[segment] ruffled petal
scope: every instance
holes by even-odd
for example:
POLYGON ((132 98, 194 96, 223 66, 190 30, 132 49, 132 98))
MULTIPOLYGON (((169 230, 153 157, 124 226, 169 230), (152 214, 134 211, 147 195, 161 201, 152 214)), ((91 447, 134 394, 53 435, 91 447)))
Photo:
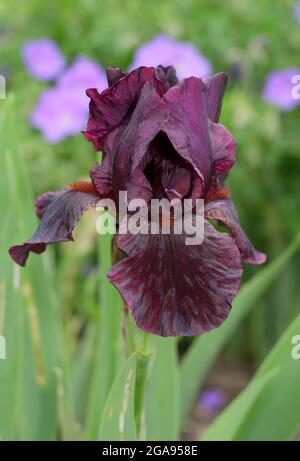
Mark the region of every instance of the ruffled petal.
POLYGON ((90 98, 90 113, 87 128, 83 133, 86 138, 93 143, 95 150, 102 150, 103 138, 115 127, 121 124, 122 120, 133 110, 139 98, 140 93, 144 85, 148 82, 153 86, 160 95, 164 94, 166 89, 162 82, 157 78, 155 68, 151 67, 140 67, 118 81, 112 86, 99 94, 97 89, 88 89, 86 93, 90 98))
POLYGON ((234 139, 228 130, 224 126, 220 124, 212 123, 210 126, 210 132, 212 148, 214 169, 213 174, 217 176, 224 173, 227 173, 230 168, 232 167, 235 162, 236 143, 234 139))
POLYGON ((100 195, 112 198, 113 196, 113 187, 112 183, 113 167, 114 160, 115 158, 120 140, 127 125, 127 123, 122 122, 122 124, 116 127, 108 134, 105 137, 102 148, 103 154, 102 162, 93 166, 90 171, 90 175, 92 182, 100 195))
POLYGON ((127 186, 128 197, 128 201, 136 199, 142 199, 148 202, 152 198, 153 194, 152 186, 146 177, 142 166, 138 166, 133 172, 130 178, 130 181, 127 186))
POLYGON ((40 254, 44 252, 46 248, 46 244, 42 243, 36 243, 38 244, 30 243, 23 243, 25 244, 12 246, 9 250, 9 253, 11 257, 15 262, 21 266, 25 266, 29 253, 29 252, 33 252, 37 254, 40 254))
POLYGON ((65 191, 67 190, 65 188, 64 190, 52 191, 44 193, 37 198, 35 202, 35 208, 36 214, 39 219, 41 219, 44 213, 44 212, 53 201, 65 191))
POLYGON ((192 77, 183 80, 178 84, 170 89, 163 98, 170 107, 170 114, 163 131, 166 133, 177 152, 184 159, 193 167, 202 181, 202 185, 203 197, 208 188, 211 176, 212 162, 212 152, 209 131, 206 105, 207 107, 207 88, 201 79, 192 77))
POLYGON ((38 213, 41 218, 41 221, 36 232, 33 237, 23 244, 14 246, 9 249, 10 255, 15 262, 24 267, 30 252, 41 253, 45 251, 47 244, 73 240, 72 232, 75 226, 85 211, 92 207, 95 207, 99 199, 99 196, 87 192, 83 192, 70 189, 56 193, 44 194, 37 200, 38 206, 38 213))
POLYGON ((109 67, 111 68, 106 68, 106 75, 109 87, 113 86, 116 83, 122 78, 129 75, 120 68, 116 67, 109 67))
POLYGON ((103 159, 102 164, 97 164, 92 167, 90 171, 90 176, 93 183, 99 194, 107 197, 111 197, 113 192, 112 181, 112 160, 111 156, 106 155, 103 159))
POLYGON ((256 250, 242 229, 238 217, 237 212, 232 200, 228 199, 219 199, 206 204, 205 209, 205 218, 216 220, 227 228, 234 239, 239 250, 243 261, 252 264, 263 264, 266 260, 266 255, 263 253, 256 250))
POLYGON ((232 238, 226 234, 217 232, 207 221, 205 227, 205 239, 201 245, 185 246, 185 235, 118 235, 117 246, 128 256, 115 264, 108 274, 109 280, 116 286, 131 309, 135 321, 140 328, 146 331, 163 336, 189 336, 201 334, 221 325, 227 317, 231 308, 231 302, 238 290, 242 271, 240 265, 240 254, 232 238))

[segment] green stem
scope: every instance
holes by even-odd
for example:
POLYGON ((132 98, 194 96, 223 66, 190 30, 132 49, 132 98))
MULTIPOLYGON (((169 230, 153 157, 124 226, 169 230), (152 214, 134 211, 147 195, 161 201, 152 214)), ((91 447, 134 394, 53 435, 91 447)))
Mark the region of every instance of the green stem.
POLYGON ((143 416, 145 400, 145 394, 147 382, 150 360, 151 362, 152 350, 152 335, 143 332, 140 347, 137 352, 136 384, 135 387, 135 416, 137 431, 138 435, 141 432, 143 416))

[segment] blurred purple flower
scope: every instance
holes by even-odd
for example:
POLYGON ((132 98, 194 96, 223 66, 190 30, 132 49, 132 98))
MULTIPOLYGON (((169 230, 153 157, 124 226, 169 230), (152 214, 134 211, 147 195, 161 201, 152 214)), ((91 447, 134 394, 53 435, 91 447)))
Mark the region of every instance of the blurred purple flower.
POLYGON ((223 407, 226 402, 226 398, 223 392, 218 390, 219 389, 207 389, 202 392, 200 396, 200 403, 204 409, 211 411, 215 411, 218 410, 223 407))
POLYGON ((61 53, 56 43, 52 40, 48 38, 42 38, 44 39, 32 40, 25 42, 22 48, 22 57, 28 73, 37 79, 45 81, 55 79, 63 71, 65 64, 65 58, 61 53))
POLYGON ((32 126, 42 131, 42 133, 45 140, 50 143, 57 143, 67 136, 69 136, 80 132, 85 126, 87 119, 87 113, 83 111, 78 100, 76 100, 70 92, 58 87, 54 87, 46 90, 42 93, 38 102, 31 115, 31 122, 32 126))
POLYGON ((42 131, 43 136, 46 141, 50 143, 56 143, 68 136, 79 133, 85 126, 87 120, 89 105, 89 101, 85 93, 87 88, 97 88, 101 91, 108 86, 103 68, 93 61, 83 56, 79 56, 60 78, 57 83, 56 87, 44 91, 41 96, 31 116, 31 124, 36 128, 42 131))
POLYGON ((300 68, 291 67, 281 70, 276 70, 270 73, 267 78, 263 90, 263 99, 277 107, 283 111, 289 111, 296 107, 296 106, 300 104, 300 100, 293 98, 292 93, 293 85, 292 81, 292 77, 296 75, 300 75, 300 68))
POLYGON ((300 1, 298 1, 295 6, 295 16, 298 22, 300 22, 300 1))
POLYGON ((84 56, 80 56, 75 59, 73 63, 60 78, 58 82, 58 87, 71 94, 78 103, 82 110, 88 111, 88 106, 89 100, 85 93, 87 88, 97 88, 100 92, 106 88, 107 88, 107 79, 104 71, 100 65, 84 56))
POLYGON ((133 62, 130 68, 131 70, 142 66, 156 66, 161 65, 166 67, 172 65, 175 67, 177 75, 180 80, 184 78, 192 76, 200 77, 209 76, 212 72, 212 68, 208 60, 202 56, 195 46, 191 43, 177 41, 170 37, 163 35, 158 35, 152 40, 141 45, 137 50, 134 56, 133 62))

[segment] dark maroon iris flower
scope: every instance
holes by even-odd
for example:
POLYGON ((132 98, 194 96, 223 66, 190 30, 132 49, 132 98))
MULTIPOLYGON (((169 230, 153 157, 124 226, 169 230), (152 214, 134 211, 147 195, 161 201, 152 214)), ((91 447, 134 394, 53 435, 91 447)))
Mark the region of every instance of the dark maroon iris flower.
POLYGON ((63 190, 44 194, 36 200, 36 212, 41 221, 37 231, 31 239, 10 249, 10 255, 20 265, 25 265, 29 252, 42 253, 49 243, 72 240, 72 232, 75 225, 86 210, 95 206, 101 197, 112 198, 117 204, 119 191, 127 191, 128 199, 141 198, 149 202, 151 198, 196 198, 204 199, 205 230, 203 244, 193 246, 185 246, 185 235, 152 235, 132 234, 116 235, 115 242, 123 257, 109 271, 108 278, 117 288, 132 311, 133 317, 139 327, 146 331, 165 336, 196 335, 206 332, 222 324, 229 314, 231 303, 239 288, 242 271, 241 260, 259 265, 265 261, 265 255, 255 250, 240 226, 236 211, 228 190, 223 185, 229 170, 235 162, 235 141, 225 127, 218 123, 224 89, 226 84, 226 75, 222 73, 203 79, 191 77, 178 82, 174 69, 160 66, 156 68, 140 67, 127 75, 119 69, 108 69, 107 74, 110 87, 100 94, 96 89, 86 90, 90 100, 90 115, 85 137, 93 143, 95 149, 103 152, 103 163, 90 169, 91 183, 76 182, 63 190), (215 220, 228 229, 229 233, 217 231, 212 224, 215 220))

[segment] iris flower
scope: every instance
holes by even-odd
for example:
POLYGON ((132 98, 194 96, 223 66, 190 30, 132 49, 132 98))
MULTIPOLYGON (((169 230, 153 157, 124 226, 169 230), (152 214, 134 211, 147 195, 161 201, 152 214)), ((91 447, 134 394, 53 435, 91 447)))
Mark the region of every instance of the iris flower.
POLYGON ((174 67, 141 67, 127 74, 116 68, 107 69, 109 88, 100 93, 95 89, 86 90, 90 100, 90 114, 85 137, 94 144, 95 151, 103 151, 103 162, 94 166, 90 172, 91 181, 74 183, 64 190, 44 194, 36 200, 36 211, 40 224, 34 236, 24 244, 11 247, 10 255, 21 266, 25 265, 29 252, 42 253, 50 243, 73 240, 72 232, 75 225, 86 210, 97 205, 99 198, 111 198, 118 205, 119 191, 127 191, 129 199, 142 198, 148 202, 153 198, 204 198, 204 239, 201 245, 185 246, 185 234, 116 234, 115 243, 122 256, 109 271, 108 278, 117 288, 130 308, 135 322, 143 330, 163 336, 196 335, 206 332, 222 324, 230 312, 231 303, 239 288, 242 271, 240 260, 258 265, 265 261, 265 255, 255 249, 241 228, 229 191, 223 184, 235 160, 235 142, 228 130, 218 122, 226 80, 224 72, 205 78, 190 77, 178 82, 174 67), (229 231, 221 232, 212 225, 216 220, 229 231))

